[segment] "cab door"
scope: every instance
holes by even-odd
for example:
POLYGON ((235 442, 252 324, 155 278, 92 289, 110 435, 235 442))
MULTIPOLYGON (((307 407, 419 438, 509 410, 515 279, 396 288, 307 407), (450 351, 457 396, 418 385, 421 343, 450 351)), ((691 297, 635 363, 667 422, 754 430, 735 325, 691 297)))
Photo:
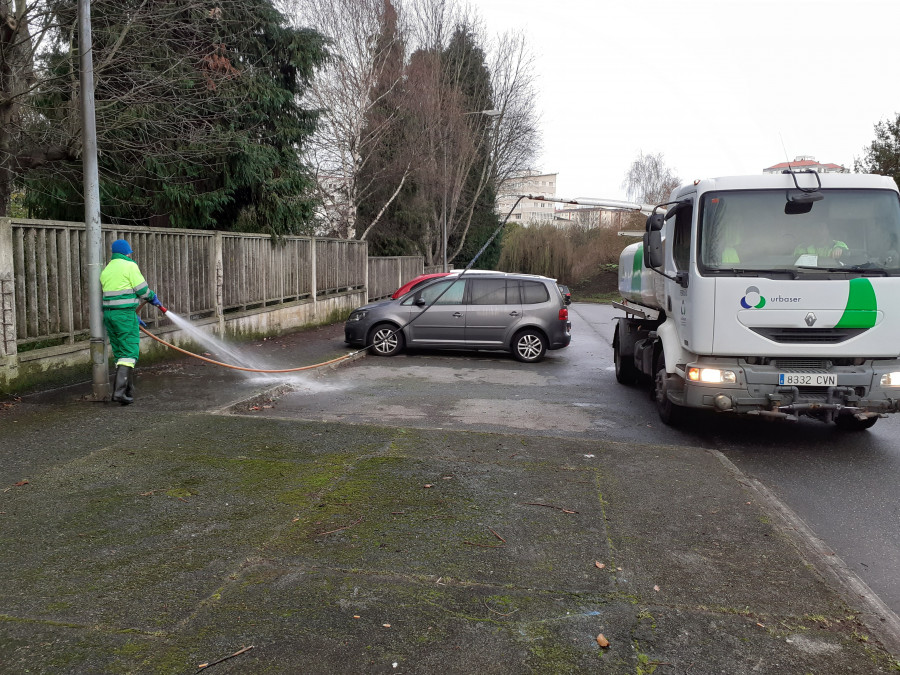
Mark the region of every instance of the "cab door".
POLYGON ((411 315, 412 322, 406 328, 409 344, 422 347, 445 345, 464 345, 467 308, 465 301, 466 279, 441 281, 425 287, 415 294, 411 315))

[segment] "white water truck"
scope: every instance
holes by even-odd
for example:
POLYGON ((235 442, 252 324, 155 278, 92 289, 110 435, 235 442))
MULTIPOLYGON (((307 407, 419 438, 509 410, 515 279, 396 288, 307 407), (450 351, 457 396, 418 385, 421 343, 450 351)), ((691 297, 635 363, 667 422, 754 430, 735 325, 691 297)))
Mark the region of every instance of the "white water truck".
POLYGON ((900 199, 895 181, 884 176, 793 171, 779 174, 702 179, 674 190, 670 202, 657 206, 647 220, 643 243, 632 244, 621 253, 618 275, 622 302, 613 304, 627 314, 617 319, 613 344, 617 380, 624 385, 650 381, 662 422, 676 425, 688 408, 793 420, 806 415, 851 431, 868 429, 881 417, 900 410, 900 199))

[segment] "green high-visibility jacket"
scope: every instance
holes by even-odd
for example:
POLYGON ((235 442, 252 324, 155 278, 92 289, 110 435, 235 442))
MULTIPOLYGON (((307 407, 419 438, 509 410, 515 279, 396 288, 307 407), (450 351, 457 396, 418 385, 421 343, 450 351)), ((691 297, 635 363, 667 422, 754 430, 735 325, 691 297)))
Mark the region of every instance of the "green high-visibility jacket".
POLYGON ((151 301, 155 296, 142 275, 137 264, 126 255, 114 253, 109 263, 101 272, 100 279, 102 290, 102 302, 104 310, 115 309, 136 309, 139 305, 141 300, 151 301))

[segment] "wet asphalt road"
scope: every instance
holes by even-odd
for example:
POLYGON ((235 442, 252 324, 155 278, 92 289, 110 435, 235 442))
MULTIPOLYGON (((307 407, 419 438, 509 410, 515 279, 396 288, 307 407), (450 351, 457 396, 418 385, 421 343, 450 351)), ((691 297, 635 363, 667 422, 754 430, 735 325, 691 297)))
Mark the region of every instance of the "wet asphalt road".
POLYGON ((820 422, 776 423, 711 414, 694 414, 681 430, 662 425, 646 388, 619 386, 614 377, 611 343, 616 311, 611 306, 574 303, 570 308, 574 338, 569 348, 550 353, 542 363, 525 365, 502 353, 416 351, 388 359, 371 356, 339 370, 280 399, 275 407, 260 412, 264 416, 400 425, 428 428, 454 427, 474 430, 592 438, 719 449, 746 474, 761 481, 810 526, 894 611, 900 613, 900 493, 896 483, 900 470, 900 418, 881 419, 870 431, 846 434, 820 422))

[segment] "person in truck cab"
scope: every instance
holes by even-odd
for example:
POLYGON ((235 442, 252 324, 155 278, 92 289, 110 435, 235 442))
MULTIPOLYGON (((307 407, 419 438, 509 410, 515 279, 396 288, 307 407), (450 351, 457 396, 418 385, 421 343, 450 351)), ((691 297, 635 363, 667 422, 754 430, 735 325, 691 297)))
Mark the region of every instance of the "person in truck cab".
POLYGON ((826 222, 820 221, 812 227, 806 239, 807 244, 801 244, 796 247, 794 251, 794 257, 797 258, 804 255, 831 258, 837 261, 850 248, 842 241, 834 239, 826 222))

